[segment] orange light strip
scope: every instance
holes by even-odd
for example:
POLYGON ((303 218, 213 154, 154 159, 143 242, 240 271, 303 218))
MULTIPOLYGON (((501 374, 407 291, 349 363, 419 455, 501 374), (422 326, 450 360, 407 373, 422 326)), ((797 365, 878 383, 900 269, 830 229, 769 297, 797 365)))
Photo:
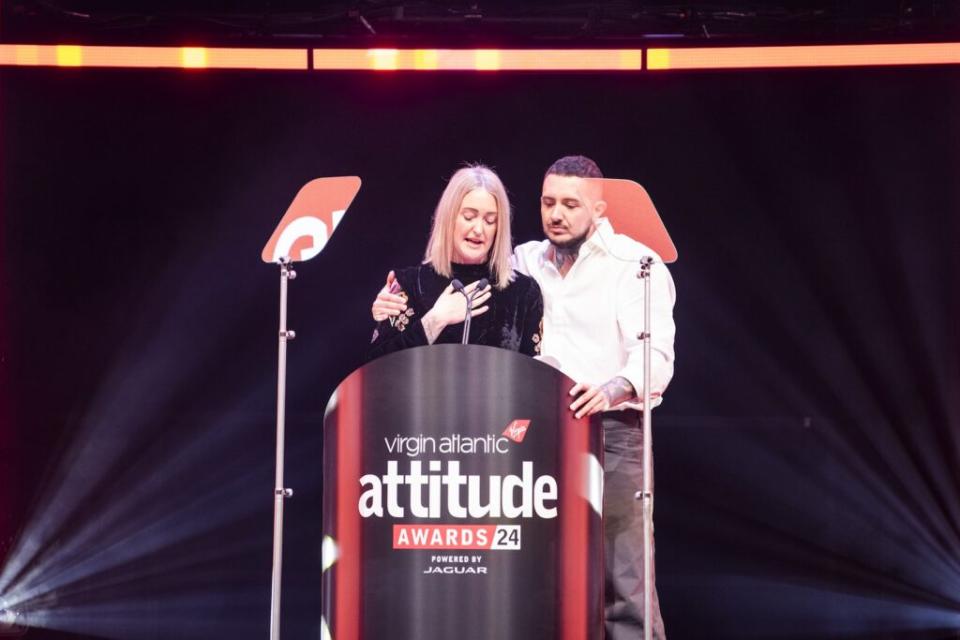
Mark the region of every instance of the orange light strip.
POLYGON ((5 44, 0 46, 0 65, 33 66, 166 68, 251 69, 275 69, 304 70, 308 68, 306 49, 255 49, 233 48, 177 47, 141 47, 5 44))
POLYGON ((668 49, 647 49, 647 68, 653 70, 812 67, 960 64, 960 43, 924 43, 919 44, 865 45, 784 46, 764 47, 723 47, 668 49))
MULTIPOLYGON (((302 70, 309 68, 307 58, 312 53, 314 70, 431 71, 638 71, 643 69, 643 49, 552 49, 530 50, 502 49, 313 49, 272 49, 181 47, 133 47, 58 45, 2 44, 0 48, 0 66, 114 67, 208 69, 279 69, 302 70)), ((925 44, 683 48, 679 49, 653 48, 647 50, 647 70, 863 66, 960 64, 960 43, 923 43, 925 44)))
POLYGON ((461 50, 447 49, 313 49, 313 69, 319 70, 431 71, 435 70, 458 71, 637 71, 642 69, 642 49, 625 50, 585 49, 569 50, 527 50, 493 49, 461 50))

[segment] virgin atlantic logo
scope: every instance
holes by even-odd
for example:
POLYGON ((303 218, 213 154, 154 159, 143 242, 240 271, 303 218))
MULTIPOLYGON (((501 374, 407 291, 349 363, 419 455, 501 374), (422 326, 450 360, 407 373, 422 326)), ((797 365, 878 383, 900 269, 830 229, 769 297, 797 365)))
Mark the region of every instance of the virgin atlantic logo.
POLYGON ((502 436, 506 437, 514 442, 519 443, 523 441, 528 430, 531 422, 529 419, 517 419, 508 424, 504 431, 502 432, 502 436))

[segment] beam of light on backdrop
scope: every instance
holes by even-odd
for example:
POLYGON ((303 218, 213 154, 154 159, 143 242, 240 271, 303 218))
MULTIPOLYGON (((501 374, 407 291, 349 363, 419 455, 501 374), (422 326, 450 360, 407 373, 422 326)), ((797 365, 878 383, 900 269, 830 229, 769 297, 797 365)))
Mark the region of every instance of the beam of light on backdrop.
MULTIPOLYGON (((903 173, 895 180, 886 179, 880 162, 868 163, 858 181, 875 186, 865 196, 835 174, 834 160, 799 177, 778 166, 765 166, 754 147, 733 164, 716 167, 717 179, 739 194, 740 216, 751 221, 751 241, 727 253, 723 272, 717 279, 693 278, 685 282, 686 300, 698 321, 686 337, 707 347, 697 352, 696 383, 702 417, 660 418, 659 445, 681 453, 671 461, 702 479, 703 492, 683 488, 681 498, 661 497, 661 520, 683 522, 683 537, 694 549, 711 539, 711 555, 683 560, 685 571, 662 577, 664 585, 678 579, 698 602, 708 602, 701 611, 719 633, 753 638, 790 637, 791 627, 798 638, 951 638, 960 627, 960 496, 955 471, 960 463, 956 334, 951 327, 956 309, 954 291, 960 274, 956 258, 938 239, 956 234, 956 217, 928 208, 929 181, 956 168, 945 167, 927 175, 903 173), (743 609, 732 604, 739 599, 751 602, 749 630, 742 627, 743 609), (766 265, 776 276, 750 277, 755 265, 766 265), (752 418, 710 416, 709 407, 722 407, 725 413, 752 418)), ((701 218, 701 234, 681 249, 694 262, 711 244, 731 242, 728 218, 701 218)), ((873 131, 864 143, 841 153, 875 159, 894 138, 873 131)), ((778 135, 785 154, 800 154, 810 133, 798 131, 778 135)), ((675 472, 660 466, 660 486, 671 481, 675 472)))
MULTIPOLYGON (((205 377, 225 364, 223 337, 197 333, 192 319, 213 313, 218 301, 208 293, 218 288, 216 263, 211 259, 187 268, 173 259, 166 275, 150 287, 154 297, 140 312, 131 314, 132 334, 121 340, 110 372, 71 429, 70 442, 34 506, 33 514, 0 570, 0 591, 7 609, 19 612, 21 624, 115 638, 154 637, 158 612, 174 621, 178 637, 211 637, 230 627, 239 633, 252 624, 246 617, 261 597, 262 585, 240 582, 232 587, 229 604, 203 577, 208 569, 262 550, 263 539, 230 536, 227 531, 267 512, 272 468, 269 457, 249 445, 250 433, 270 424, 270 414, 261 413, 272 397, 270 377, 250 381, 218 410, 196 411, 192 394, 205 387, 205 377), (223 619, 209 617, 217 606, 232 611, 223 619)), ((252 289, 234 304, 254 304, 252 289)))

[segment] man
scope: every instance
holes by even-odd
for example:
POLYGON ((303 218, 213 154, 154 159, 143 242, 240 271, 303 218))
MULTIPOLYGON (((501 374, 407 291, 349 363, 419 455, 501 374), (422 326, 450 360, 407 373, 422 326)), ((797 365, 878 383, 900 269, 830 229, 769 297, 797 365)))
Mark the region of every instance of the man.
MULTIPOLYGON (((578 418, 600 412, 604 431, 605 479, 603 511, 606 567, 605 610, 606 637, 612 640, 642 639, 643 622, 642 509, 637 497, 642 489, 642 437, 639 408, 643 387, 643 281, 637 277, 641 257, 654 257, 651 273, 651 396, 656 407, 673 374, 675 328, 672 313, 675 297, 674 285, 667 268, 650 248, 625 236, 616 234, 604 215, 607 205, 603 199, 602 174, 594 161, 582 156, 568 156, 555 161, 545 174, 540 205, 545 240, 524 243, 513 250, 517 270, 538 282, 544 299, 544 328, 540 354, 577 382, 570 392, 572 400, 570 407, 578 418)), ((374 306, 374 316, 398 312, 403 303, 388 294, 386 286, 374 306)), ((666 638, 654 588, 652 630, 655 638, 666 638)))

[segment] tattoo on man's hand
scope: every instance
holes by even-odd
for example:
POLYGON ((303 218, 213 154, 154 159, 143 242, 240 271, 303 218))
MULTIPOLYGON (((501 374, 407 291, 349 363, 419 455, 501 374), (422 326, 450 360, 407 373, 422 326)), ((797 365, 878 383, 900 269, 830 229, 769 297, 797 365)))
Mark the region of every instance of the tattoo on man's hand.
POLYGON ((619 376, 610 380, 601 387, 601 391, 606 398, 610 407, 617 405, 634 397, 635 390, 631 383, 624 377, 619 376))

